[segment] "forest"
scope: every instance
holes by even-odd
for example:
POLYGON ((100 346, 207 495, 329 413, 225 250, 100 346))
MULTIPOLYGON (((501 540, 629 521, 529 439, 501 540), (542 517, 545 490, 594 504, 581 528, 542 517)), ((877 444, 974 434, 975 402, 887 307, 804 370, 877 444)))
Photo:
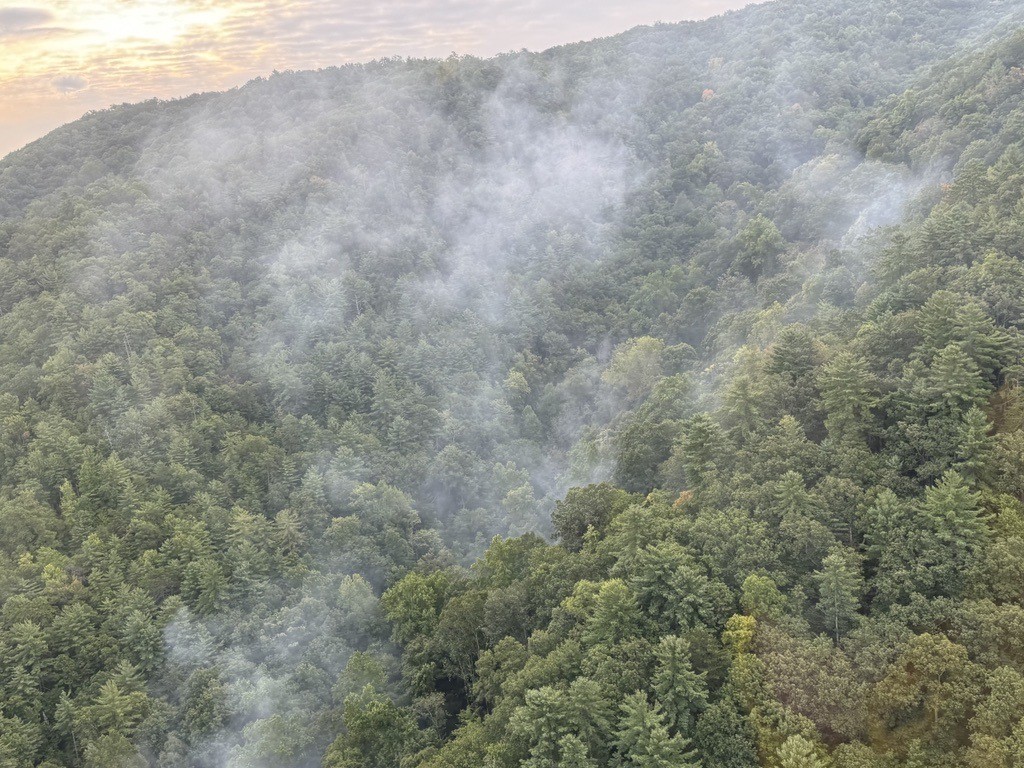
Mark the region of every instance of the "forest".
POLYGON ((233 90, 95 111, 0 161, 0 768, 1015 768, 1024 756, 1024 0, 775 0, 700 22, 656 25, 543 52, 426 60, 393 58, 317 71, 277 72, 233 90))

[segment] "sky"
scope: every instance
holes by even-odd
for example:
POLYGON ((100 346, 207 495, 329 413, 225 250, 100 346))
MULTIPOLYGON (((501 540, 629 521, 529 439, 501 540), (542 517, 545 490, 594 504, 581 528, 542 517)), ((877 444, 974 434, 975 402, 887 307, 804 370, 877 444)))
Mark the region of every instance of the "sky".
POLYGON ((510 50, 540 50, 560 44, 615 34, 637 25, 704 18, 746 5, 750 0, 387 0, 106 0, 27 0, 10 5, 0 0, 0 157, 91 110, 153 98, 176 98, 197 92, 228 89, 277 70, 312 69, 388 56, 443 57, 453 53, 487 56, 510 50))

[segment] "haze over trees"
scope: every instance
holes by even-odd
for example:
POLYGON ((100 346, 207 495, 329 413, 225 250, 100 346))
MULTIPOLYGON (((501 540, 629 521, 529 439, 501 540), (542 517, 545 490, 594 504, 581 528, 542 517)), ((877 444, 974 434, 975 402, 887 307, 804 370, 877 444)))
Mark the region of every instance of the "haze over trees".
POLYGON ((0 765, 4 768, 278 768, 747 768, 1011 768, 1024 762, 1024 343, 1024 4, 1018 0, 779 0, 697 24, 660 25, 543 53, 425 61, 386 60, 318 72, 281 73, 227 93, 117 107, 67 126, 0 162, 0 765))

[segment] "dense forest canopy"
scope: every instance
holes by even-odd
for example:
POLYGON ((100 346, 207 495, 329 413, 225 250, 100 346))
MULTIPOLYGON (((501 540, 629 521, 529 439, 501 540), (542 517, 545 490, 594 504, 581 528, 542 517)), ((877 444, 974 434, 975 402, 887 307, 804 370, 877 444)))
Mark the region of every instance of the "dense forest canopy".
POLYGON ((613 38, 495 59, 387 60, 320 71, 278 73, 232 91, 94 112, 0 161, 0 767, 5 768, 610 768, 1010 768, 1024 763, 1024 103, 1024 3, 1020 0, 778 0, 703 22, 638 28, 613 38))

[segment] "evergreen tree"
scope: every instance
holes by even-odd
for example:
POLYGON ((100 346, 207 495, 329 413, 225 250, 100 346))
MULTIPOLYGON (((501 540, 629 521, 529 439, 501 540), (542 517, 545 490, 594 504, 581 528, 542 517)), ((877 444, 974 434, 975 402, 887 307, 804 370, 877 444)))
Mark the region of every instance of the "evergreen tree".
MULTIPOLYGON (((879 532, 872 541, 872 551, 880 552, 876 582, 879 598, 886 602, 905 602, 914 594, 929 596, 960 595, 966 585, 967 574, 976 563, 989 536, 988 527, 983 519, 979 495, 972 492, 958 472, 949 472, 934 486, 926 490, 923 500, 906 506, 889 530, 879 532), (885 540, 884 548, 879 549, 880 540, 885 540)), ((884 502, 891 507, 891 497, 884 502)))
POLYGON ((701 756, 703 768, 754 768, 759 765, 757 757, 756 734, 748 721, 738 710, 734 700, 728 696, 710 705, 699 718, 695 733, 695 740, 701 756))
POLYGON ((781 768, 828 768, 829 763, 819 755, 812 742, 799 735, 793 735, 786 739, 778 751, 778 763, 781 768))
POLYGON ((962 422, 957 439, 957 448, 954 465, 955 470, 969 482, 976 482, 993 462, 994 446, 989 434, 992 426, 982 410, 973 406, 963 415, 962 422))
POLYGON ((655 697, 665 714, 666 724, 671 732, 679 734, 692 734, 696 718, 708 705, 708 694, 705 673, 695 673, 691 664, 689 642, 678 636, 667 636, 662 638, 655 652, 657 663, 652 682, 655 697))
POLYGON ((818 588, 818 607, 823 616, 824 623, 838 643, 842 634, 856 617, 864 587, 863 579, 854 554, 842 547, 835 547, 823 561, 821 569, 813 575, 818 588))
POLYGON ((872 409, 876 407, 879 401, 878 385, 871 373, 864 358, 847 350, 840 350, 823 367, 819 376, 822 403, 826 413, 825 424, 830 436, 859 438, 870 432, 872 427, 872 409))
POLYGON ((596 763, 589 757, 585 745, 576 737, 571 735, 564 737, 560 743, 560 760, 558 764, 559 768, 595 768, 596 763))
POLYGON ((674 447, 671 456, 662 469, 666 482, 681 489, 685 488, 698 489, 704 488, 716 478, 720 472, 728 468, 729 454, 727 441, 720 427, 707 413, 692 417, 684 426, 682 435, 674 447))
POLYGON ((989 387, 983 378, 977 364, 956 344, 949 344, 936 355, 926 375, 925 386, 921 393, 917 406, 924 410, 934 409, 943 414, 962 414, 971 408, 982 405, 989 392, 989 387))
POLYGON ((695 752, 690 747, 689 740, 679 735, 670 735, 664 716, 659 707, 650 705, 642 691, 629 695, 621 706, 621 713, 615 736, 615 744, 620 765, 638 768, 685 768, 700 765, 695 759, 695 752))
POLYGON ((614 579, 603 582, 599 587, 596 596, 593 613, 587 624, 584 634, 585 643, 611 645, 638 633, 640 629, 641 615, 634 595, 623 580, 614 579))

